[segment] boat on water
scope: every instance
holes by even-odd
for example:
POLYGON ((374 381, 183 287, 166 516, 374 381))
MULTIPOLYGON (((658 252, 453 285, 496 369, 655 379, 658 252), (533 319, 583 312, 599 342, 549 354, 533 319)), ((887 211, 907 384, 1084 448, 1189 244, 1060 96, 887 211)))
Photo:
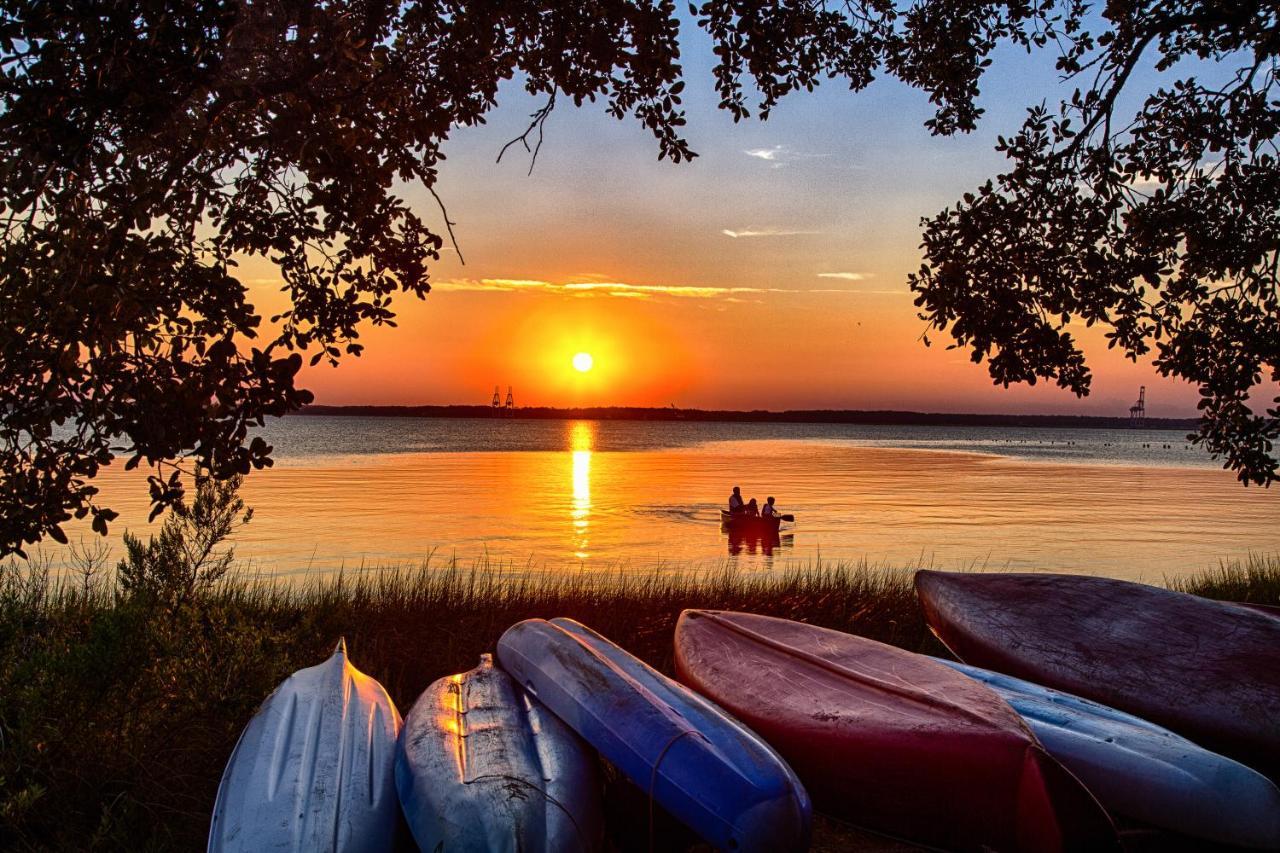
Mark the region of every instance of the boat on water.
POLYGON ((1109 812, 1194 838, 1251 849, 1280 850, 1280 790, 1263 775, 1235 761, 1202 748, 1171 731, 1124 712, 1075 696, 971 665, 938 659, 944 664, 989 686, 1017 711, 1047 751, 1083 782, 1109 812))
POLYGON ((1146 585, 1100 577, 1077 575, 919 571, 914 580, 928 624, 941 641, 962 661, 1089 699, 1164 726, 1209 749, 1251 766, 1275 780, 1280 778, 1280 619, 1248 608, 1146 585))
POLYGON ((1086 788, 1045 751, 1015 711, 990 688, 929 658, 871 640, 789 620, 744 613, 689 610, 680 615, 675 634, 675 661, 678 678, 763 736, 792 765, 821 811, 885 834, 950 850, 1057 851, 1119 850, 1111 819, 1086 788))
POLYGON ((743 535, 751 535, 764 536, 777 534, 784 519, 780 516, 760 516, 743 513, 732 513, 721 508, 721 524, 726 531, 743 535))
POLYGON ((423 692, 405 718, 396 756, 395 777, 403 812, 419 849, 426 851, 521 851, 525 853, 585 853, 599 849, 604 830, 596 756, 578 736, 494 664, 491 655, 485 653, 475 669, 436 680, 423 692))
POLYGON ((591 629, 569 619, 531 619, 513 625, 500 638, 496 654, 502 667, 653 800, 719 850, 750 851, 800 851, 808 848, 811 829, 811 808, 805 789, 785 761, 752 731, 694 692, 661 674, 591 629))
POLYGON ((292 853, 386 853, 396 840, 400 810, 395 789, 393 765, 401 718, 383 686, 350 664, 344 640, 339 642, 333 655, 324 663, 295 672, 268 697, 245 728, 229 760, 218 789, 208 841, 208 853, 250 853, 267 850, 292 853))

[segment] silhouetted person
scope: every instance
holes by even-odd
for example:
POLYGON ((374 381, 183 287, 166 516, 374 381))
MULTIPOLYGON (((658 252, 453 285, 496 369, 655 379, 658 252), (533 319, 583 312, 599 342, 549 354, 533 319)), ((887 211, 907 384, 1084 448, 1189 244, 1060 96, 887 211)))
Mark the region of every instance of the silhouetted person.
POLYGON ((737 514, 743 512, 745 508, 743 500, 740 491, 740 487, 735 486, 728 500, 728 506, 730 514, 737 514))
POLYGON ((779 514, 775 506, 775 498, 771 496, 767 498, 765 505, 761 509, 761 516, 767 518, 772 517, 779 514))
POLYGON ((759 517, 759 510, 757 502, 755 498, 752 498, 747 504, 745 509, 746 515, 759 517))

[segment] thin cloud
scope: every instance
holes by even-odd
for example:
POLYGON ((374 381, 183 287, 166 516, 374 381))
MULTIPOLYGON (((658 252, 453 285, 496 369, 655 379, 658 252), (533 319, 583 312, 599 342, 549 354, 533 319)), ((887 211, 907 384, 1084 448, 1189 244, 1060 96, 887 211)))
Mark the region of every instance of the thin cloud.
POLYGON ((433 283, 433 290, 444 291, 500 293, 511 292, 558 294, 563 296, 625 298, 641 300, 659 298, 699 300, 717 300, 730 302, 757 301, 756 297, 772 294, 800 295, 811 294, 850 295, 854 296, 891 292, 828 288, 806 289, 767 287, 637 284, 613 281, 586 281, 576 280, 560 283, 534 279, 489 278, 485 279, 455 279, 433 283))
POLYGON ((736 239, 743 238, 776 237, 802 235, 812 235, 822 233, 814 230, 802 230, 767 228, 765 229, 748 229, 740 230, 722 229, 721 234, 736 239))
POLYGON ((743 153, 751 157, 770 162, 777 162, 786 150, 785 146, 780 145, 767 148, 746 149, 743 153))
POLYGON ((817 277, 822 278, 838 279, 852 281, 862 281, 871 278, 871 274, 855 272, 822 272, 817 274, 817 277))
POLYGON ((771 168, 778 169, 800 160, 821 159, 830 155, 798 152, 786 145, 776 145, 774 146, 748 149, 743 150, 745 155, 768 163, 771 168))

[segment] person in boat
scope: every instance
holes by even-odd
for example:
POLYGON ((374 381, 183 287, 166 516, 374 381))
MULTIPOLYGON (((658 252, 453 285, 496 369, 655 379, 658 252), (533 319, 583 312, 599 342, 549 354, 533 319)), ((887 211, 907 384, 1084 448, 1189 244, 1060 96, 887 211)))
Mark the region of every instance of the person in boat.
POLYGON ((743 499, 741 495, 739 486, 734 486, 728 501, 728 509, 731 514, 738 514, 744 512, 745 506, 743 499))
POLYGON ((746 514, 755 517, 759 517, 760 514, 758 505, 756 499, 752 498, 748 502, 745 508, 746 514))
POLYGON ((769 496, 761 510, 761 517, 769 518, 780 515, 775 505, 775 499, 773 496, 769 496))

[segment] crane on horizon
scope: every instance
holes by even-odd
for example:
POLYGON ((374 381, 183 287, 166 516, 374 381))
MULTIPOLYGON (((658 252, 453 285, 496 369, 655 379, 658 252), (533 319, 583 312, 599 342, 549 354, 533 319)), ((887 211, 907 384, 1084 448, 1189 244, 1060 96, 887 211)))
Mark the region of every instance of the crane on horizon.
POLYGON ((1130 423, 1130 427, 1132 428, 1145 426, 1145 419, 1146 415, 1145 404, 1145 386, 1140 386, 1140 392, 1137 402, 1129 409, 1130 423))

